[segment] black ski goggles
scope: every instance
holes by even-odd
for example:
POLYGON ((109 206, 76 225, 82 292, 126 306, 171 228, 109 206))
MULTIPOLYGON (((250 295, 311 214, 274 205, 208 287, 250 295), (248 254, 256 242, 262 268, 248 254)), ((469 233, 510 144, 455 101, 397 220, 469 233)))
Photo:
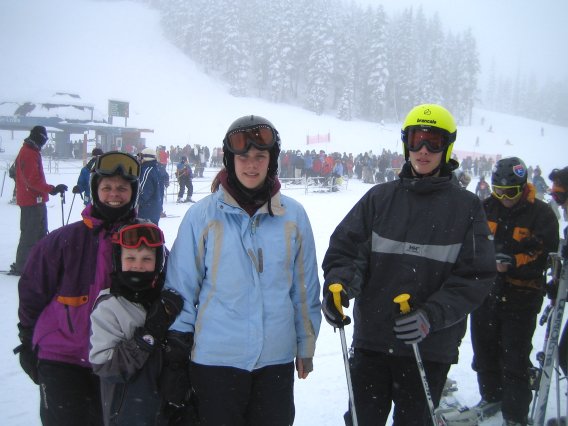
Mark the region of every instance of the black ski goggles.
POLYGON ((246 153, 250 149, 251 145, 260 150, 270 150, 275 145, 277 138, 276 134, 273 128, 267 125, 258 125, 250 128, 240 129, 229 132, 223 141, 225 147, 234 154, 238 155, 246 153))
POLYGON ((97 157, 94 165, 92 171, 100 176, 107 177, 119 175, 129 181, 137 181, 140 175, 140 164, 136 158, 128 154, 120 152, 108 152, 97 157))
POLYGON ((448 133, 441 129, 433 128, 426 128, 417 126, 419 127, 410 127, 407 131, 405 143, 409 151, 415 152, 420 151, 424 145, 430 152, 435 153, 443 152, 449 146, 449 140, 448 133))
POLYGON ((497 199, 501 200, 505 198, 510 200, 515 199, 522 193, 523 186, 519 185, 511 186, 504 186, 492 185, 492 193, 497 199))
POLYGON ((136 249, 143 245, 153 248, 164 245, 164 235, 160 228, 152 223, 146 223, 144 224, 136 224, 124 226, 112 236, 112 243, 121 245, 121 247, 129 249, 136 249))

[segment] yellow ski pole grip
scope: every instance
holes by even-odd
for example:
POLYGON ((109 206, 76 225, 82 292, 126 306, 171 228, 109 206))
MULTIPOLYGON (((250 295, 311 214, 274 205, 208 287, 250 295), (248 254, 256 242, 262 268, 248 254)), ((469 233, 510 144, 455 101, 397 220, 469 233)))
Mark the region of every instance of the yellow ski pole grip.
POLYGON ((338 311, 342 316, 344 318, 346 317, 343 313, 343 309, 341 302, 341 296, 340 294, 343 289, 343 285, 336 283, 329 285, 329 290, 332 292, 333 296, 334 304, 338 311))
POLYGON ((393 302, 399 304, 401 313, 405 314, 409 312, 410 312, 410 306, 408 302, 410 298, 409 294, 404 293, 397 296, 393 299, 393 302))

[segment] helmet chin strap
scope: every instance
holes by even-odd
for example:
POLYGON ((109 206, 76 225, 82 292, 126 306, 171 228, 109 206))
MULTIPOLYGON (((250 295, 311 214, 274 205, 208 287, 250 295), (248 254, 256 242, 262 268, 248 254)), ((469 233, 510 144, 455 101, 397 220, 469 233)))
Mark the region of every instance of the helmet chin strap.
POLYGON ((412 164, 413 163, 409 160, 410 165, 412 170, 416 177, 420 178, 429 177, 434 175, 440 171, 441 165, 441 163, 429 173, 425 174, 422 174, 418 173, 412 164))

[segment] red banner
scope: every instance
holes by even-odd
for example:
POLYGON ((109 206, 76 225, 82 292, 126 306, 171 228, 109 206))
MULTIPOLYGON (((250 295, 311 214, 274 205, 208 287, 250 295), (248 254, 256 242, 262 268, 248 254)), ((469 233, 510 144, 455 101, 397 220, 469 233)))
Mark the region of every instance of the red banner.
POLYGON ((308 135, 307 135, 306 139, 306 143, 307 145, 321 143, 329 143, 331 139, 330 137, 330 133, 326 134, 308 135))

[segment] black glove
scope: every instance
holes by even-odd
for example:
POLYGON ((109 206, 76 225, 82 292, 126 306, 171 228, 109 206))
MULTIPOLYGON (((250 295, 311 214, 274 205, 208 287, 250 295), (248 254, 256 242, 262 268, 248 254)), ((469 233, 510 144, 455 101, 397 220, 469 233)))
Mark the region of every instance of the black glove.
POLYGON ((75 194, 80 194, 82 192, 78 185, 75 185, 72 190, 72 193, 75 194))
POLYGON ((55 195, 59 193, 62 194, 68 190, 68 189, 67 185, 63 184, 59 184, 53 188, 49 193, 49 194, 54 196, 55 195))
POLYGON ((38 375, 38 364, 37 351, 33 351, 32 344, 33 329, 24 327, 20 324, 18 324, 19 336, 21 344, 13 350, 14 354, 19 354, 19 360, 22 368, 35 384, 39 384, 38 375))
MULTIPOLYGON (((336 328, 341 328, 351 323, 351 319, 349 316, 345 316, 340 313, 335 305, 334 300, 333 293, 326 289, 324 292, 324 298, 322 306, 322 311, 327 322, 331 325, 336 328)), ((340 292, 341 300, 341 305, 344 307, 349 307, 349 300, 347 294, 344 289, 340 292)))
POLYGON ((409 344, 419 343, 421 341, 429 334, 430 328, 430 324, 426 314, 421 308, 409 313, 401 315, 395 318, 394 332, 397 338, 404 341, 404 343, 409 344))
POLYGON ((178 293, 171 289, 161 291, 159 298, 151 305, 147 313, 146 320, 144 326, 136 330, 135 337, 141 347, 147 350, 152 350, 159 342, 163 341, 169 328, 173 323, 183 307, 183 299, 178 293))
POLYGON ((179 408, 189 403, 191 388, 189 373, 189 364, 193 342, 193 333, 184 333, 177 331, 169 331, 166 336, 166 343, 164 353, 164 365, 160 377, 160 393, 163 399, 166 403, 179 408))
POLYGON ((543 246, 542 241, 538 238, 534 236, 530 236, 532 237, 525 238, 520 241, 520 245, 522 249, 522 252, 526 253, 532 256, 533 255, 537 252, 541 250, 542 250, 543 246))
POLYGON ((504 253, 496 253, 495 258, 496 256, 496 262, 498 263, 507 264, 513 266, 515 266, 515 259, 511 256, 504 253))

